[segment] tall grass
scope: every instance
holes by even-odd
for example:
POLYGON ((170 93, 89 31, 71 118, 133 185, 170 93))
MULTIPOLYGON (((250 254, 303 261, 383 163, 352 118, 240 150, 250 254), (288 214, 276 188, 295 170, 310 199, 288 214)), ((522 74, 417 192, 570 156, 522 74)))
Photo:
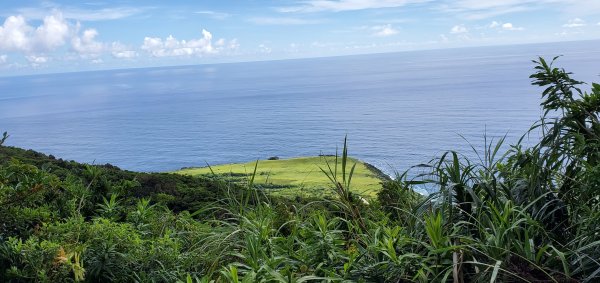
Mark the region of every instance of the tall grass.
POLYGON ((348 163, 348 146, 345 138, 341 154, 321 169, 331 182, 335 197, 324 202, 312 203, 294 211, 281 226, 274 226, 273 208, 265 202, 238 215, 240 234, 233 264, 240 276, 249 276, 256 281, 292 282, 292 278, 316 276, 322 281, 440 282, 593 282, 600 279, 600 236, 597 223, 599 219, 598 207, 598 179, 590 179, 597 166, 599 124, 597 118, 600 102, 600 86, 594 84, 592 93, 586 94, 575 88, 580 83, 570 78, 568 73, 553 67, 540 58, 533 78, 536 85, 545 86, 542 105, 546 115, 531 128, 544 127, 544 135, 539 144, 527 149, 519 143, 503 154, 504 136, 495 142, 484 136, 485 146, 481 152, 470 144, 478 160, 470 160, 457 152, 449 151, 424 166, 429 171, 407 181, 408 173, 399 174, 396 179, 385 184, 377 203, 366 204, 351 190, 354 165, 348 163), (436 192, 426 197, 416 195, 413 189, 417 184, 435 188, 436 192), (553 111, 563 114, 550 122, 545 116, 553 111), (582 192, 593 200, 580 199, 582 192), (286 275, 275 278, 273 272, 286 275), (319 206, 317 210, 307 209, 312 206, 319 206), (573 94, 581 94, 580 100, 573 94))

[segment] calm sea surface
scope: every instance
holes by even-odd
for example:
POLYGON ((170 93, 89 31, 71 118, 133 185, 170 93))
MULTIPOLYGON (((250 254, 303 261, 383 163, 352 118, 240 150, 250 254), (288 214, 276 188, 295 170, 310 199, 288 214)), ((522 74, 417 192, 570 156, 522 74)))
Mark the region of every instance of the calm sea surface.
POLYGON ((427 51, 297 60, 105 71, 18 77, 0 77, 0 130, 12 134, 7 144, 36 150, 62 158, 97 164, 110 163, 126 169, 144 171, 167 171, 189 166, 249 161, 273 156, 292 157, 334 153, 347 133, 350 154, 373 164, 387 172, 402 171, 413 165, 427 161, 447 150, 454 149, 471 155, 471 149, 461 136, 483 149, 483 134, 497 138, 507 133, 509 142, 515 142, 540 115, 540 90, 530 85, 531 60, 539 56, 565 55, 558 64, 575 73, 575 78, 588 82, 600 82, 600 41, 427 51))

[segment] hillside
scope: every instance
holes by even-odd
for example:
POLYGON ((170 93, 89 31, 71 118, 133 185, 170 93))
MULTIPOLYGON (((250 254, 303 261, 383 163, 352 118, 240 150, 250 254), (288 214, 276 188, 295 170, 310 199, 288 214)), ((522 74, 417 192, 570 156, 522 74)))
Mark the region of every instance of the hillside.
POLYGON ((33 166, 55 176, 62 181, 71 178, 81 179, 82 183, 89 184, 91 189, 103 194, 110 194, 112 189, 118 188, 121 197, 149 198, 153 201, 164 204, 175 211, 194 210, 204 207, 218 199, 222 196, 218 184, 209 177, 194 177, 164 173, 147 173, 124 170, 110 164, 96 165, 83 164, 75 161, 65 160, 31 150, 27 150, 15 147, 0 146, 0 166, 21 165, 33 166))

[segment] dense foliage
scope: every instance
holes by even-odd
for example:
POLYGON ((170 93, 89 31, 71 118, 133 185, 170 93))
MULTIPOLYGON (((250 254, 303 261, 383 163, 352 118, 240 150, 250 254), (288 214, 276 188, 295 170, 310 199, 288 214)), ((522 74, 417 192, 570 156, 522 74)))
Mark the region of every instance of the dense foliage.
POLYGON ((365 200, 351 193, 353 166, 349 165, 346 146, 341 155, 341 166, 336 162, 322 169, 331 181, 336 198, 311 200, 272 199, 255 186, 251 175, 244 187, 216 178, 196 178, 167 174, 152 174, 128 172, 109 165, 98 166, 84 165, 11 147, 0 146, 0 282, 55 282, 76 281, 99 282, 343 282, 600 282, 600 98, 600 85, 594 83, 590 93, 579 90, 582 83, 570 78, 570 74, 541 59, 536 62, 536 73, 531 76, 534 84, 543 87, 543 118, 532 127, 531 135, 541 134, 540 142, 530 148, 518 143, 503 155, 499 152, 503 141, 487 143, 475 162, 453 151, 417 168, 420 174, 407 172, 384 184, 377 199, 365 200), (425 198, 413 192, 417 185, 437 191, 425 198))

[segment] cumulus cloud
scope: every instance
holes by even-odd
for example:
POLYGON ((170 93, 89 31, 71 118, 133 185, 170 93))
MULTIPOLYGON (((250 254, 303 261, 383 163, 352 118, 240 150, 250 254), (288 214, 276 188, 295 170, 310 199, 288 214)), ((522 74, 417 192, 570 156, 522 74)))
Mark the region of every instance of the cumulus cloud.
POLYGON ((138 57, 139 53, 133 48, 119 42, 106 43, 96 40, 96 39, 99 34, 96 29, 85 29, 80 35, 76 34, 71 41, 71 47, 81 58, 90 59, 92 63, 102 63, 103 61, 100 57, 104 54, 110 54, 113 58, 120 59, 130 59, 138 57))
POLYGON ((576 18, 569 20, 568 23, 564 24, 563 27, 566 28, 573 28, 582 27, 587 25, 584 20, 583 20, 579 18, 576 18))
MULTIPOLYGON (((240 45, 237 39, 228 40, 219 38, 213 46, 213 35, 208 31, 203 29, 199 38, 187 40, 179 40, 172 36, 166 38, 152 37, 145 37, 142 45, 132 46, 117 41, 113 42, 105 42, 101 40, 99 31, 93 28, 82 28, 81 23, 71 20, 61 11, 55 9, 43 17, 40 23, 36 25, 31 24, 23 15, 13 15, 7 16, 4 22, 0 22, 0 64, 7 63, 8 56, 19 55, 33 68, 59 60, 74 60, 83 59, 91 63, 101 63, 110 56, 116 59, 131 59, 139 57, 143 54, 155 57, 178 56, 201 56, 216 53, 225 53, 237 51, 240 45)), ((87 16, 92 19, 94 15, 88 14, 87 16)), ((214 14, 212 16, 223 16, 214 14)))
POLYGON ((221 38, 214 43, 214 47, 215 53, 224 52, 228 52, 237 51, 240 45, 237 39, 227 40, 223 38, 221 38))
POLYGON ((134 58, 138 56, 138 52, 127 46, 119 42, 113 42, 111 46, 111 53, 114 58, 123 59, 130 59, 134 58))
POLYGON ((121 59, 130 59, 134 58, 138 56, 138 54, 136 51, 130 50, 126 50, 124 51, 113 51, 112 53, 113 57, 121 59))
POLYGON ((141 49, 147 52, 152 56, 157 57, 190 56, 200 56, 215 53, 216 51, 212 43, 212 34, 203 28, 202 33, 202 37, 197 39, 192 39, 188 41, 184 40, 178 40, 171 35, 164 39, 156 37, 145 37, 141 49))
POLYGON ((90 28, 86 29, 82 29, 80 23, 74 23, 67 21, 61 11, 55 10, 51 14, 44 17, 42 23, 38 26, 33 26, 28 23, 25 17, 18 15, 9 16, 0 27, 0 51, 19 53, 34 67, 50 62, 53 57, 53 52, 61 50, 66 51, 67 49, 75 55, 70 54, 64 58, 77 58, 88 59, 93 63, 103 62, 100 57, 105 54, 109 53, 115 58, 120 58, 124 59, 137 57, 138 53, 135 50, 117 42, 110 44, 97 40, 99 33, 96 29, 90 28))
POLYGON ((11 16, 7 18, 2 26, 0 26, 0 49, 7 51, 29 51, 32 47, 30 42, 31 40, 31 31, 34 29, 26 23, 25 19, 21 16, 11 16))
POLYGON ((462 24, 460 25, 456 25, 451 28, 450 33, 453 34, 459 34, 468 33, 468 29, 463 25, 462 24))
POLYGON ((0 28, 0 50, 20 52, 27 53, 51 51, 63 45, 71 33, 71 28, 59 12, 45 17, 41 25, 37 27, 30 26, 23 16, 11 16, 7 17, 4 23, 0 28))
POLYGON ((524 30, 524 28, 515 26, 511 23, 504 23, 496 21, 494 21, 487 26, 487 27, 491 29, 495 29, 507 31, 517 31, 524 30))
POLYGON ((386 37, 398 34, 398 30, 394 28, 391 24, 386 24, 388 25, 384 25, 376 26, 372 27, 373 32, 374 31, 373 35, 375 36, 382 37, 386 37))
POLYGON ((513 31, 517 31, 525 29, 521 27, 516 27, 511 23, 505 23, 503 24, 502 25, 502 29, 504 30, 513 31))
POLYGON ((49 60, 49 58, 45 56, 27 55, 29 56, 25 56, 26 58, 32 65, 37 66, 48 62, 49 60))
POLYGON ((62 14, 58 13, 57 14, 48 16, 44 18, 43 24, 36 29, 34 36, 36 40, 35 44, 41 48, 48 50, 54 49, 63 45, 70 34, 71 30, 70 26, 62 16, 62 14))
POLYGON ((101 42, 95 41, 98 33, 95 29, 85 29, 81 35, 74 36, 71 42, 73 50, 77 52, 82 58, 92 58, 96 59, 102 54, 105 49, 105 45, 101 42))

